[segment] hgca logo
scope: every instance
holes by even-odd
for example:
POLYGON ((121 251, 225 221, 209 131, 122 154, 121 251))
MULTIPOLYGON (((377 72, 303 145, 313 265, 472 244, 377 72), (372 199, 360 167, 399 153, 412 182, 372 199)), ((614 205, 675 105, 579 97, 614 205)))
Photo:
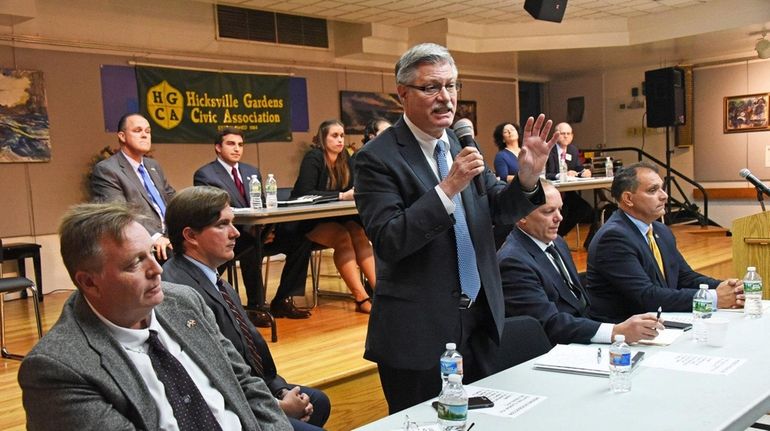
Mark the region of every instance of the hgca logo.
POLYGON ((172 86, 165 80, 157 85, 150 88, 147 93, 147 107, 149 115, 151 116, 155 123, 168 130, 173 128, 179 125, 182 119, 184 107, 183 100, 181 92, 172 86))

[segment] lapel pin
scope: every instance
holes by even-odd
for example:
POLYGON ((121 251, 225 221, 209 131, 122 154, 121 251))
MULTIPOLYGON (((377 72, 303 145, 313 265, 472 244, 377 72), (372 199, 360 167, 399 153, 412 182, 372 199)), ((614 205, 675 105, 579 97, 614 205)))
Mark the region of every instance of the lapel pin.
POLYGON ((186 322, 186 326, 189 328, 191 328, 197 325, 197 324, 196 320, 192 319, 191 319, 186 322))

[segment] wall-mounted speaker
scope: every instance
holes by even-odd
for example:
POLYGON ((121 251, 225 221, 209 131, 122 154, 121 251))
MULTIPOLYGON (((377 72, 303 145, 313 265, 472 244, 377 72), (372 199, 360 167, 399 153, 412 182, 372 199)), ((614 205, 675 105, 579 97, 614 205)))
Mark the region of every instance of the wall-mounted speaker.
POLYGON ((562 21, 567 5, 567 0, 525 0, 524 9, 532 15, 536 19, 560 23, 562 21))
POLYGON ((676 67, 645 71, 645 87, 647 123, 647 127, 665 127, 682 125, 686 124, 685 107, 685 93, 684 70, 676 67))

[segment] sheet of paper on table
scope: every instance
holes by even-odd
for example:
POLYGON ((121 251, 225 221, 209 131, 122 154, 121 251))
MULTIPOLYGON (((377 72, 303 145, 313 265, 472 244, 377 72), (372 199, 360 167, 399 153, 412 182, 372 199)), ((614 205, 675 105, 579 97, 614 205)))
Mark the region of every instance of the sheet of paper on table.
POLYGON ((646 367, 656 368, 716 375, 729 375, 745 362, 747 359, 731 358, 705 355, 660 351, 650 356, 642 365, 646 367))

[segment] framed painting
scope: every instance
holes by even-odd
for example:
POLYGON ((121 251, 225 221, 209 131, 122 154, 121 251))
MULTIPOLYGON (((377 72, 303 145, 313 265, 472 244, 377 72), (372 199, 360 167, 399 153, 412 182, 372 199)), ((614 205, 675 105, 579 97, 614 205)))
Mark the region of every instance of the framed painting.
POLYGON ((476 101, 471 101, 457 100, 457 107, 454 119, 454 122, 456 122, 460 119, 465 118, 471 120, 476 135, 478 133, 477 120, 476 101))
POLYGON ((382 118, 393 124, 400 118, 403 112, 403 108, 396 94, 384 93, 349 91, 340 91, 340 118, 345 127, 345 133, 349 135, 353 134, 358 135, 362 135, 367 123, 375 118, 382 118))
POLYGON ((766 93, 724 97, 724 111, 723 125, 724 133, 728 133, 770 130, 770 126, 768 122, 768 105, 770 102, 770 94, 766 93))

